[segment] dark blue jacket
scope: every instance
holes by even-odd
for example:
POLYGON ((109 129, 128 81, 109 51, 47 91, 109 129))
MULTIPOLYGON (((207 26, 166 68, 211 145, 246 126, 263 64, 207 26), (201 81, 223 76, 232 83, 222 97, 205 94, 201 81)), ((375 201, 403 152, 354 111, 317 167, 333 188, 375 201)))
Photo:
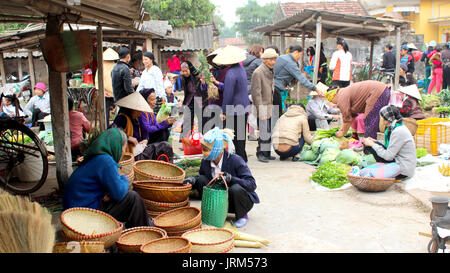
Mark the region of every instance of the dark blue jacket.
POLYGON ((290 83, 295 79, 303 86, 311 90, 315 91, 316 89, 315 85, 310 82, 303 74, 299 68, 298 64, 295 60, 291 53, 279 56, 274 67, 274 82, 275 88, 283 92, 290 83))
MULTIPOLYGON (((259 203, 260 201, 258 196, 255 191, 257 186, 256 187, 256 182, 250 170, 244 160, 240 156, 235 154, 231 154, 226 151, 225 150, 223 156, 222 169, 221 167, 222 172, 229 173, 232 177, 231 183, 228 185, 229 187, 234 184, 237 183, 245 189, 248 193, 251 199, 255 203, 259 203)), ((208 180, 212 180, 211 161, 202 158, 199 174, 206 176, 208 180)))
POLYGON ((132 85, 130 70, 130 66, 126 63, 118 60, 116 64, 111 71, 112 85, 115 103, 122 98, 126 97, 127 95, 131 94, 135 91, 132 85))
POLYGON ((247 78, 245 69, 239 64, 235 64, 227 71, 226 76, 224 82, 224 86, 222 108, 223 113, 227 115, 243 115, 249 112, 249 109, 247 109, 250 103, 248 95, 247 84, 247 78), (229 105, 237 107, 233 112, 227 112, 227 106, 229 105))

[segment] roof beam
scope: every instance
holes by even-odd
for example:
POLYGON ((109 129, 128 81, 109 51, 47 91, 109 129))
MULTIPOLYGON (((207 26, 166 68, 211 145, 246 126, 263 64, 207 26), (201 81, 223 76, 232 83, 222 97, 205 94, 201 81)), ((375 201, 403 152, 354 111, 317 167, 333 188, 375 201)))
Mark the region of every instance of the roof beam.
POLYGON ((380 31, 388 31, 388 28, 386 27, 369 26, 361 24, 351 23, 345 22, 331 21, 327 20, 323 20, 322 23, 326 25, 336 26, 347 27, 352 27, 360 29, 368 29, 380 31))

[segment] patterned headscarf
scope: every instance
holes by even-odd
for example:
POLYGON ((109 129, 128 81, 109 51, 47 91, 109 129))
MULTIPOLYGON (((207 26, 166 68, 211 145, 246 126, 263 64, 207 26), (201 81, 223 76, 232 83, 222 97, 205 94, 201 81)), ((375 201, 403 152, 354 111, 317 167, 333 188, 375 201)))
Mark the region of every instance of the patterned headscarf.
POLYGON ((217 126, 215 128, 207 132, 204 136, 202 140, 202 144, 209 147, 212 145, 211 151, 209 155, 205 159, 211 161, 217 159, 224 149, 224 141, 227 141, 228 145, 228 152, 234 153, 234 146, 232 140, 232 134, 229 130, 225 129, 226 130, 220 130, 217 126))
POLYGON ((340 89, 338 88, 331 90, 326 93, 325 96, 329 102, 332 102, 335 96, 336 96, 340 89))
POLYGON ((401 114, 398 108, 393 105, 388 105, 383 107, 380 111, 380 115, 386 120, 392 124, 386 128, 385 135, 385 147, 387 148, 389 145, 390 137, 393 130, 397 127, 403 125, 402 118, 401 114))

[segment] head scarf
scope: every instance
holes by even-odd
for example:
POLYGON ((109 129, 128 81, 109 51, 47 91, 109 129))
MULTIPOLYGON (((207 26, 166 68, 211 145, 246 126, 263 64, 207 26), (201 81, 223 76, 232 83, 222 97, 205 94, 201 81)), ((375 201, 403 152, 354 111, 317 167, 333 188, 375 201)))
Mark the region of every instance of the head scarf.
POLYGON ((386 120, 391 123, 386 129, 385 132, 385 147, 387 148, 389 145, 390 137, 393 130, 397 127, 403 125, 402 121, 402 117, 398 108, 392 105, 390 105, 383 107, 380 111, 380 115, 386 120))
POLYGON ((326 93, 325 96, 326 97, 328 101, 332 102, 335 96, 336 96, 340 89, 338 88, 331 90, 326 93))
POLYGON ((186 60, 182 62, 181 67, 182 68, 184 67, 185 68, 187 67, 190 71, 191 76, 195 77, 199 75, 199 72, 191 62, 187 60, 186 60))
POLYGON ((143 99, 147 100, 149 96, 153 93, 155 93, 155 90, 152 88, 148 89, 142 89, 140 92, 140 94, 145 98, 143 99))
POLYGON ((234 153, 234 146, 232 140, 232 132, 226 129, 221 131, 217 126, 215 128, 207 132, 204 136, 202 140, 202 144, 210 147, 212 144, 211 152, 205 159, 211 161, 217 159, 219 155, 223 152, 224 148, 224 141, 227 141, 228 145, 228 152, 234 153))
POLYGON ((122 154, 122 148, 124 141, 121 133, 118 128, 112 128, 105 131, 93 141, 93 142, 86 151, 84 156, 83 163, 88 161, 95 156, 100 155, 107 154, 111 156, 116 162, 120 161, 122 154))

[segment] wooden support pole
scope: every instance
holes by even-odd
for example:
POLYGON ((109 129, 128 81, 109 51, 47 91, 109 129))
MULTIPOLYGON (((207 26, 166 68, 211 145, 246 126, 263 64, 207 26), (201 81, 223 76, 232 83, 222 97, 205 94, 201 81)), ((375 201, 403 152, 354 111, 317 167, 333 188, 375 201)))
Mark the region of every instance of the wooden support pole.
POLYGON ((35 74, 34 66, 33 57, 32 51, 28 51, 28 64, 30 79, 32 95, 36 95, 34 93, 34 87, 36 83, 35 74))
MULTIPOLYGON (((306 33, 303 29, 302 34, 302 47, 305 52, 306 37, 306 33)), ((300 69, 302 70, 304 68, 305 54, 302 55, 301 64, 299 65, 301 65, 300 69)))
POLYGON ((317 19, 316 24, 316 50, 315 48, 316 53, 314 57, 314 67, 313 84, 317 84, 319 68, 320 64, 321 41, 322 29, 322 18, 320 15, 317 19))
POLYGON ((374 44, 376 43, 372 40, 370 43, 370 56, 369 73, 369 80, 372 79, 373 60, 374 50, 374 44))
POLYGON ((20 81, 23 77, 22 61, 22 60, 19 56, 18 59, 18 77, 20 81))
POLYGON ((400 59, 401 41, 401 31, 400 27, 397 27, 396 30, 396 60, 395 73, 394 90, 398 90, 397 89, 399 85, 399 79, 400 63, 400 59))
POLYGON ((154 43, 153 44, 152 53, 154 54, 155 60, 161 67, 160 61, 159 50, 158 44, 156 42, 154 43))
POLYGON ((151 52, 153 47, 152 39, 148 38, 147 37, 145 44, 146 45, 144 49, 143 47, 143 53, 147 52, 151 52))
POLYGON ((100 130, 102 131, 106 130, 107 126, 108 126, 106 118, 106 114, 104 86, 104 80, 103 57, 103 45, 102 26, 98 24, 97 29, 97 62, 98 86, 97 99, 98 107, 100 115, 99 116, 100 130))
POLYGON ((0 66, 1 80, 2 86, 6 86, 7 81, 6 80, 6 75, 4 63, 4 57, 3 52, 0 52, 0 66))
MULTIPOLYGON (((59 189, 63 189, 72 172, 72 165, 71 148, 69 122, 68 98, 67 94, 66 79, 65 73, 53 71, 49 67, 49 76, 48 80, 49 84, 51 115, 52 126, 53 130, 54 148, 56 159, 56 173, 59 189)), ((49 15, 47 20, 46 31, 47 36, 58 34, 62 31, 62 23, 60 29, 60 22, 58 17, 49 15)), ((29 55, 29 59, 33 59, 29 55)))
POLYGON ((269 37, 268 41, 269 45, 272 45, 273 43, 273 38, 271 34, 269 34, 269 36, 267 37, 269 37))
POLYGON ((286 40, 285 33, 283 32, 281 32, 280 39, 280 50, 282 54, 283 52, 283 55, 286 51, 286 40))

